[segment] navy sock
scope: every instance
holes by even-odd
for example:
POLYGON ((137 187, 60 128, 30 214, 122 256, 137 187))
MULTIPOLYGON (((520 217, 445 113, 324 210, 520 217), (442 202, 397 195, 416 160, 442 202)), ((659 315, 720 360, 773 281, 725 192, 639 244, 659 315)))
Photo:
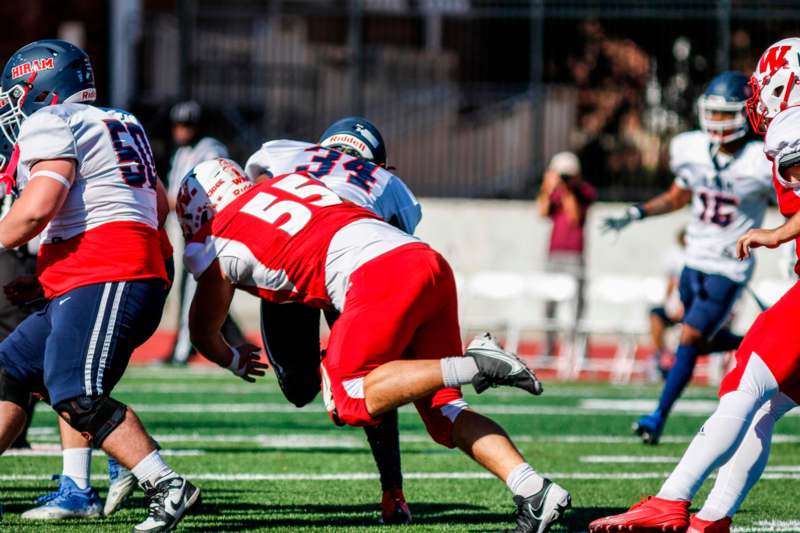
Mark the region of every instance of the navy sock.
POLYGON ((743 337, 733 333, 728 329, 722 329, 715 335, 710 344, 709 353, 724 352, 738 349, 743 337))
POLYGON ((399 435, 397 410, 393 410, 383 414, 381 423, 376 426, 368 426, 364 427, 374 458, 380 474, 381 485, 383 491, 395 488, 402 488, 402 476, 399 443, 399 435))
POLYGON ((698 353, 697 347, 686 345, 680 345, 676 353, 675 362, 673 366, 670 370, 659 401, 658 407, 655 414, 664 420, 684 389, 691 379, 695 365, 698 353))

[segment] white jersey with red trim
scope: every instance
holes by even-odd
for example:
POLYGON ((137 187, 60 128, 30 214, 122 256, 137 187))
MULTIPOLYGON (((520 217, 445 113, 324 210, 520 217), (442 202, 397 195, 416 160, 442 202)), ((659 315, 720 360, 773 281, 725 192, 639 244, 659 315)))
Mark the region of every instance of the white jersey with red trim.
POLYGON ((149 142, 139 121, 131 114, 121 110, 100 108, 84 104, 61 104, 40 109, 25 120, 20 129, 17 145, 19 149, 18 186, 23 192, 27 181, 32 177, 31 170, 38 161, 63 159, 76 160, 76 174, 63 205, 41 234, 40 260, 37 268, 47 296, 53 297, 80 286, 98 282, 166 277, 159 251, 159 239, 157 231, 156 186, 157 177, 149 142))
MULTIPOLYGON (((77 161, 76 178, 60 211, 42 233, 42 243, 65 240, 109 222, 129 221, 142 223, 155 229, 157 225, 155 181, 157 177, 148 140, 140 123, 132 114, 120 110, 100 108, 83 104, 61 104, 40 109, 23 122, 19 135, 20 163, 26 176, 34 164, 40 160, 72 159, 77 161)), ((21 190, 25 183, 18 183, 21 190)))
MULTIPOLYGON (((800 211, 800 182, 790 181, 783 177, 780 171, 781 166, 788 167, 800 163, 800 107, 791 107, 779 113, 770 123, 766 133, 765 140, 764 152, 772 164, 773 181, 778 201, 779 210, 784 217, 791 217, 800 211)), ((800 247, 796 241, 795 250, 797 261, 794 266, 794 272, 800 275, 800 247)))
POLYGON ((228 205, 203 227, 185 249, 184 263, 197 279, 216 259, 228 279, 238 287, 250 291, 267 300, 279 303, 296 302, 320 308, 344 309, 350 275, 366 262, 400 246, 420 241, 381 220, 370 211, 343 200, 319 181, 306 174, 294 173, 264 181, 244 193, 228 205))
POLYGON ((421 207, 414 195, 399 177, 383 168, 372 163, 335 150, 304 142, 289 140, 268 141, 246 161, 245 171, 252 180, 265 173, 275 176, 295 172, 306 172, 318 179, 343 198, 368 209, 386 221, 408 233, 413 233, 421 218, 421 207))
POLYGON ((735 247, 739 238, 750 229, 761 226, 769 200, 772 196, 772 179, 769 161, 764 157, 762 141, 748 141, 732 156, 717 151, 706 133, 697 130, 676 135, 670 145, 670 167, 675 177, 675 182, 680 188, 692 191, 692 219, 687 228, 686 266, 706 273, 722 275, 738 283, 746 283, 753 274, 755 263, 754 257, 741 262, 736 258, 735 247))

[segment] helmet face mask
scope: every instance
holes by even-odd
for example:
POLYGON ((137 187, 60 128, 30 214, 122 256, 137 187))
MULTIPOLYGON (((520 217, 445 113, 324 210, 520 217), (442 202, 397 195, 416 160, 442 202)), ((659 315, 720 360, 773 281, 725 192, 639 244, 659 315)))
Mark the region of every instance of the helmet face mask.
POLYGON ((176 210, 179 222, 186 242, 193 240, 202 227, 211 222, 216 215, 242 194, 255 185, 236 162, 221 157, 203 162, 197 165, 182 179, 177 195, 176 210))
POLYGON ((700 126, 714 144, 727 144, 742 138, 746 136, 749 128, 746 111, 746 104, 751 95, 748 83, 748 79, 744 74, 737 72, 723 72, 710 81, 704 93, 698 100, 698 113, 700 126))

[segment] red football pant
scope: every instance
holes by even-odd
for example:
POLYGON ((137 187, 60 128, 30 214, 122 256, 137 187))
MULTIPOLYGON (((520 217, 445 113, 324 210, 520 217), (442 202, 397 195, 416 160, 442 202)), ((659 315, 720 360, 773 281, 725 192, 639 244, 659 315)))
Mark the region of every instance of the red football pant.
MULTIPOLYGON (((442 256, 423 243, 415 243, 399 247, 368 262, 352 273, 343 312, 332 328, 323 367, 328 376, 337 417, 348 425, 372 425, 380 422, 368 413, 364 397, 363 379, 372 370, 385 363, 403 358, 412 359, 439 359, 463 354, 458 320, 456 287, 452 270, 442 256)), ((453 448, 452 422, 465 405, 459 388, 443 388, 432 395, 415 401, 415 405, 434 441, 453 448)))
POLYGON ((800 403, 800 328, 797 324, 797 317, 800 317, 800 283, 796 283, 781 299, 766 311, 760 314, 745 336, 736 354, 736 367, 726 375, 721 384, 719 394, 721 396, 728 392, 739 389, 743 374, 753 353, 758 354, 773 375, 780 391, 797 403, 800 403))

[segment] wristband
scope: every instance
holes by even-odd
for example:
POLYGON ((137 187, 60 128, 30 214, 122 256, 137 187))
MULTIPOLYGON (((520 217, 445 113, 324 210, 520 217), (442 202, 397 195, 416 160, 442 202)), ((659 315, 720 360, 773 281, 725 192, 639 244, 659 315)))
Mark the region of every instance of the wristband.
POLYGON ((646 217, 647 214, 642 204, 636 204, 629 207, 626 213, 634 220, 640 220, 646 217))
POLYGON ((232 359, 230 364, 227 368, 232 371, 235 375, 241 376, 239 367, 240 361, 240 354, 238 350, 233 346, 229 346, 232 353, 232 359))

